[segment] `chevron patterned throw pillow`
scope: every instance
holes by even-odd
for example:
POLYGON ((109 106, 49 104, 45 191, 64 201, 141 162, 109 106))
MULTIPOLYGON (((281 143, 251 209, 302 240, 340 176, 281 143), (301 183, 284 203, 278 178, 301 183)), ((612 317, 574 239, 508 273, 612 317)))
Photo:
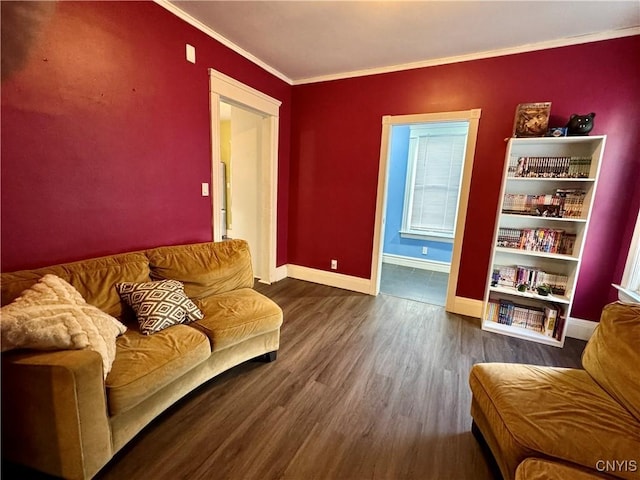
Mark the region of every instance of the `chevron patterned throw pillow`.
POLYGON ((116 284, 115 288, 122 299, 134 310, 143 334, 148 335, 158 332, 170 326, 202 319, 203 315, 196 305, 185 295, 184 286, 181 282, 174 280, 157 281, 140 283, 125 282, 116 284))

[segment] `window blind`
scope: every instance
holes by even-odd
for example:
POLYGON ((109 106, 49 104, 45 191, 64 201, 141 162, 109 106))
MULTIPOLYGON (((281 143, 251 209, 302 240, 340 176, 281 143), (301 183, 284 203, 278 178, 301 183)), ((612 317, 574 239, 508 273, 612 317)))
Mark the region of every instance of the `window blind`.
POLYGON ((466 146, 468 122, 457 122, 449 124, 443 123, 412 129, 410 140, 410 163, 408 171, 410 178, 407 184, 408 202, 405 202, 405 231, 418 234, 439 234, 453 237, 457 215, 458 201, 466 146))

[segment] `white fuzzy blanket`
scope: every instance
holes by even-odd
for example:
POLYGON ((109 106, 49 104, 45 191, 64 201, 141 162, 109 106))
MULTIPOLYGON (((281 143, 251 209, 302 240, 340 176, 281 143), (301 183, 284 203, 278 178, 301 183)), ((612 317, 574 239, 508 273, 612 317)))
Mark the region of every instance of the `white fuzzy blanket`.
POLYGON ((34 285, 25 291, 10 304, 0 308, 1 351, 21 348, 47 350, 88 348, 97 352, 102 356, 104 377, 110 370, 116 353, 116 337, 125 332, 126 328, 122 323, 95 307, 88 304, 76 289, 64 280, 54 275, 48 274, 43 277, 34 285))

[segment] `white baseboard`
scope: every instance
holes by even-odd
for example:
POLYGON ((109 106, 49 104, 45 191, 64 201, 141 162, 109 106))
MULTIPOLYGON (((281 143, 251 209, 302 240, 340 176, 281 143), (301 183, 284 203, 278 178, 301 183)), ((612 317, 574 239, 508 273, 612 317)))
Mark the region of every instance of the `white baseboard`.
POLYGON ((258 282, 264 284, 269 285, 284 279, 287 278, 287 265, 283 265, 276 268, 273 272, 272 277, 269 281, 261 279, 258 279, 258 282))
POLYGON ((385 263, 420 269, 428 270, 445 273, 450 273, 450 263, 436 261, 411 258, 392 254, 383 254, 382 258, 382 262, 385 263))
MULTIPOLYGON (((455 297, 451 305, 446 305, 446 310, 449 312, 478 318, 482 318, 483 301, 461 297, 455 297)), ((598 323, 573 317, 569 317, 567 323, 567 330, 565 336, 582 340, 588 341, 592 335, 598 323)))
POLYGON ((590 321, 577 318, 569 317, 567 323, 567 328, 565 336, 582 340, 588 341, 593 334, 595 329, 599 323, 590 321))
POLYGON ((464 315, 478 318, 482 317, 483 301, 479 300, 456 296, 451 303, 446 305, 446 311, 452 313, 464 315))
POLYGON ((288 264, 287 269, 288 277, 311 282, 358 292, 363 293, 370 294, 371 288, 371 280, 346 275, 338 273, 320 270, 296 265, 288 264))
MULTIPOLYGON (((367 279, 295 265, 288 264, 276 268, 276 276, 274 281, 279 281, 288 277, 367 294, 371 294, 371 281, 367 279)), ((479 300, 455 296, 451 305, 447 305, 446 310, 451 313, 478 318, 482 317, 483 301, 479 300)), ((599 323, 572 317, 568 317, 566 337, 588 341, 599 323)))
POLYGON ((275 272, 275 276, 273 280, 275 282, 277 282, 286 278, 287 278, 288 274, 288 264, 287 266, 286 264, 279 267, 276 267, 275 272))

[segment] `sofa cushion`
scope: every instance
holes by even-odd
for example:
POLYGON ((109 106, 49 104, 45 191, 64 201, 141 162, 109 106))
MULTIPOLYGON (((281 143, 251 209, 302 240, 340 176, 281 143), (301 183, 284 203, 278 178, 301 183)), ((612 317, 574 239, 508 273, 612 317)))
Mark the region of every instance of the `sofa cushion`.
POLYGON ((601 480, 603 477, 594 471, 588 471, 572 466, 552 461, 535 458, 528 458, 519 465, 516 471, 516 480, 601 480))
POLYGON ((184 283, 187 296, 193 299, 200 299, 210 295, 229 291, 241 288, 252 288, 254 281, 248 244, 242 240, 230 240, 224 242, 162 247, 146 251, 150 264, 152 280, 173 279, 184 283))
POLYGON ((89 348, 100 354, 102 358, 104 377, 109 372, 116 353, 116 337, 125 332, 127 328, 113 317, 86 302, 74 287, 64 280, 52 274, 47 274, 31 287, 26 290, 10 304, 2 307, 0 321, 2 336, 2 351, 22 348, 42 350, 73 349, 89 348))
MULTIPOLYGON (((629 412, 612 398, 583 370, 512 364, 491 363, 474 365, 470 375, 470 383, 474 399, 474 408, 479 408, 497 441, 503 449, 503 464, 509 466, 509 478, 513 478, 518 464, 534 452, 546 457, 558 459, 593 469, 598 459, 633 459, 640 450, 640 425, 629 412)), ((621 472, 621 478, 638 478, 621 472)))
POLYGON ((211 350, 207 337, 197 330, 185 325, 178 325, 149 336, 147 336, 130 329, 116 341, 117 354, 110 373, 105 380, 110 414, 114 415, 125 412, 210 357, 211 350))
POLYGON ((281 325, 283 316, 280 307, 271 300, 250 288, 246 288, 211 296, 196 302, 204 314, 204 318, 190 325, 200 330, 210 338, 214 352, 226 348, 258 335, 278 329, 281 325))
POLYGON ((202 319, 203 315, 196 305, 185 295, 182 283, 174 280, 165 280, 161 281, 139 283, 125 282, 114 285, 121 298, 134 310, 140 326, 140 331, 147 335, 155 333, 174 325, 202 319))
POLYGON ((123 318, 123 309, 124 305, 114 287, 116 283, 125 281, 136 282, 150 281, 150 273, 148 259, 141 253, 128 253, 98 258, 64 265, 65 277, 81 294, 90 304, 94 305, 109 314, 118 318, 123 318))
POLYGON ((20 293, 34 284, 43 276, 48 273, 56 275, 73 285, 88 303, 97 307, 104 312, 117 318, 123 318, 123 304, 114 288, 115 283, 126 281, 141 282, 150 280, 149 261, 143 253, 125 253, 64 264, 32 270, 27 270, 8 273, 3 273, 1 278, 2 300, 3 305, 13 301, 20 293))
POLYGON ((588 343, 583 353, 582 362, 584 368, 599 385, 633 414, 637 421, 640 421, 640 305, 624 304, 620 302, 615 302, 604 307, 601 317, 600 322, 588 343))

